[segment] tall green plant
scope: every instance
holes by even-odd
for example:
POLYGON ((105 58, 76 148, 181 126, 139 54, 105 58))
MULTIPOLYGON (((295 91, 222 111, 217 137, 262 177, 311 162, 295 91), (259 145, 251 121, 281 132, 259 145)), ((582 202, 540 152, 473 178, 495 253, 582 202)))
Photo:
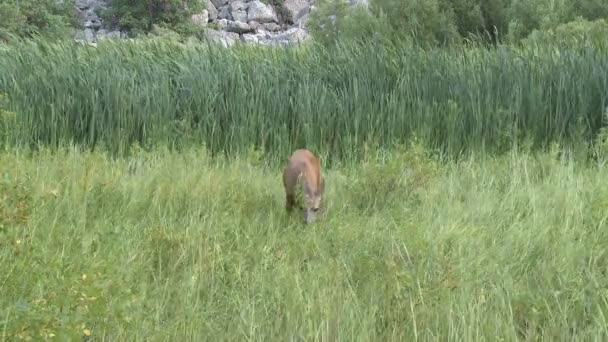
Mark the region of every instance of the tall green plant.
POLYGON ((190 21, 192 15, 200 12, 204 7, 203 0, 113 0, 110 6, 104 11, 102 11, 102 16, 111 23, 117 25, 126 30, 136 33, 145 33, 151 31, 155 25, 163 26, 183 34, 188 34, 193 32, 194 28, 190 21))
POLYGON ((0 4, 0 42, 6 42, 15 38, 23 37, 27 38, 36 35, 41 35, 47 38, 60 38, 67 37, 70 33, 72 28, 80 26, 74 11, 74 0, 66 0, 62 1, 50 0, 3 0, 0 4))
POLYGON ((480 48, 420 48, 381 41, 341 42, 329 49, 314 43, 303 49, 270 48, 257 46, 237 46, 227 49, 212 45, 186 45, 164 40, 153 39, 144 41, 103 41, 95 48, 75 43, 25 43, 0 53, 0 86, 10 98, 10 110, 19 114, 15 138, 20 143, 53 145, 72 142, 91 147, 104 146, 118 152, 136 143, 146 146, 169 144, 173 146, 203 142, 213 152, 232 154, 248 151, 252 145, 275 156, 283 156, 296 147, 307 146, 338 159, 357 159, 366 143, 383 148, 406 142, 416 135, 435 148, 451 153, 480 150, 500 152, 525 139, 530 140, 535 148, 541 148, 555 141, 570 141, 579 137, 591 139, 602 125, 602 114, 608 102, 608 56, 605 47, 574 41, 569 44, 533 44, 517 49, 500 46, 492 50, 480 48))

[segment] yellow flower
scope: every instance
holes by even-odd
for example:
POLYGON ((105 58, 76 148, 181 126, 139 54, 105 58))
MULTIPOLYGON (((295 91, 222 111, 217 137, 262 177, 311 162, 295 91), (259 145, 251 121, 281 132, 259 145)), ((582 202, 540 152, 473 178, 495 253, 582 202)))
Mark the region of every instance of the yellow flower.
POLYGON ((91 330, 87 328, 86 327, 83 331, 83 332, 86 336, 90 336, 91 334, 91 330))

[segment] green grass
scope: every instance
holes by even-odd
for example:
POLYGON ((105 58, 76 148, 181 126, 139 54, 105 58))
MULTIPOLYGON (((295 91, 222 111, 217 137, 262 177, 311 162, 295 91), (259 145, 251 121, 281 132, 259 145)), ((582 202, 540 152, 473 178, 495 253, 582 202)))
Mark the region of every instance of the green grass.
POLYGON ((80 152, 76 149, 42 150, 34 155, 20 150, 0 152, 0 335, 4 341, 55 335, 55 340, 77 340, 87 329, 96 340, 210 340, 336 340, 398 341, 429 340, 605 340, 608 335, 607 246, 608 169, 601 163, 591 164, 558 157, 558 153, 513 152, 500 157, 468 157, 459 162, 437 162, 418 147, 398 152, 369 154, 359 163, 344 163, 325 171, 327 186, 324 215, 313 225, 303 226, 300 215, 286 216, 279 167, 254 152, 239 159, 211 158, 204 149, 188 149, 180 153, 159 149, 152 152, 135 151, 129 159, 116 159, 100 152, 80 152))
POLYGON ((299 49, 252 47, 221 48, 202 44, 183 44, 158 40, 143 41, 104 41, 95 48, 68 42, 55 43, 28 41, 0 52, 0 93, 6 94, 11 112, 17 113, 17 122, 9 140, 12 144, 57 146, 64 143, 76 143, 123 153, 134 143, 147 147, 167 144, 178 147, 204 143, 212 153, 241 154, 255 146, 277 159, 299 146, 307 146, 338 159, 359 159, 366 143, 384 148, 419 137, 435 148, 451 154, 474 151, 503 152, 527 138, 536 147, 547 147, 552 141, 569 142, 581 138, 589 141, 601 127, 608 100, 608 55, 605 47, 584 42, 572 45, 555 43, 529 45, 519 48, 502 46, 495 49, 463 47, 424 50, 410 46, 393 46, 370 42, 364 44, 346 43, 332 50, 311 44, 299 49))

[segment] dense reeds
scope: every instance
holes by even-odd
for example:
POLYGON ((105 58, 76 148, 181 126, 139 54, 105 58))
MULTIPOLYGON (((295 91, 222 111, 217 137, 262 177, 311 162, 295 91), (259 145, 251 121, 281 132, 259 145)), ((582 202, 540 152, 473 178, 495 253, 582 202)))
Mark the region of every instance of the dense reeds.
POLYGON ((601 126, 608 99, 608 52, 591 45, 572 47, 554 45, 522 47, 426 49, 369 42, 365 44, 350 43, 331 50, 312 45, 296 49, 241 46, 227 49, 212 45, 188 45, 159 41, 105 41, 95 47, 69 42, 55 44, 31 41, 0 51, 0 93, 5 93, 10 111, 18 114, 7 141, 14 143, 54 145, 70 142, 120 151, 134 143, 141 145, 203 143, 212 151, 233 154, 255 146, 278 156, 304 145, 339 158, 355 158, 367 143, 382 147, 409 141, 414 136, 425 140, 431 147, 454 153, 475 149, 494 152, 507 149, 524 138, 535 146, 545 146, 548 142, 592 138, 601 126))

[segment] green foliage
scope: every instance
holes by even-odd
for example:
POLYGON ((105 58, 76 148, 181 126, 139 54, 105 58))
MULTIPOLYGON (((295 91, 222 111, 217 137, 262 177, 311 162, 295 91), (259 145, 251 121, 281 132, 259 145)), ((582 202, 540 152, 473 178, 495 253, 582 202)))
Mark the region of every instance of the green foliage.
POLYGON ((320 2, 318 11, 312 14, 311 29, 314 35, 324 41, 335 40, 338 36, 335 32, 340 31, 340 37, 359 36, 366 38, 370 36, 365 28, 369 22, 374 22, 374 28, 388 39, 395 40, 412 39, 421 45, 442 45, 462 42, 465 39, 477 42, 490 42, 494 44, 501 42, 518 43, 535 30, 547 30, 574 20, 578 17, 588 20, 594 20, 608 17, 608 2, 597 0, 434 0, 372 0, 367 19, 361 12, 356 20, 364 24, 347 27, 342 23, 352 21, 353 12, 360 10, 347 7, 344 1, 334 0, 326 0, 320 2), (326 25, 327 15, 334 15, 334 25, 326 25))
POLYGON ((203 0, 145 0, 141 1, 125 0, 113 0, 110 7, 101 13, 102 17, 111 24, 117 25, 123 29, 127 30, 134 34, 146 33, 151 31, 155 25, 169 29, 185 35, 193 34, 197 29, 191 22, 191 16, 200 12, 204 7, 203 0))
POLYGON ((602 340, 608 335, 606 273, 608 169, 557 159, 554 154, 529 154, 516 151, 502 157, 485 156, 438 164, 426 157, 428 151, 410 147, 401 150, 367 151, 380 157, 367 159, 364 164, 324 170, 328 183, 322 216, 313 225, 302 225, 301 215, 285 213, 279 166, 254 166, 243 160, 211 159, 203 148, 176 153, 160 150, 135 152, 129 159, 113 158, 102 152, 84 153, 74 149, 26 153, 20 150, 0 152, 0 255, 2 336, 7 340, 88 340, 122 340, 217 341, 361 340, 365 341, 490 340, 602 340), (386 185, 396 179, 396 190, 386 185))
POLYGON ((500 152, 529 138, 534 148, 544 148, 554 141, 591 140, 602 125, 602 116, 608 101, 608 55, 604 49, 586 43, 566 45, 546 44, 519 48, 436 48, 424 50, 411 46, 380 42, 344 43, 332 49, 313 44, 303 49, 270 48, 258 46, 236 46, 227 50, 214 45, 185 44, 155 39, 131 41, 102 41, 95 48, 77 43, 26 42, 0 53, 0 63, 6 71, 0 75, 0 87, 8 96, 13 111, 19 113, 11 141, 21 144, 56 146, 71 142, 90 147, 105 147, 115 152, 125 152, 133 142, 148 147, 167 144, 174 147, 203 143, 214 153, 237 154, 253 146, 280 159, 297 146, 309 146, 329 155, 332 160, 361 158, 361 147, 371 141, 383 148, 406 142, 414 135, 441 151, 456 155, 480 150, 500 152))
POLYGON ((16 113, 12 112, 8 110, 8 101, 5 95, 0 92, 0 150, 10 145, 9 143, 9 139, 14 136, 15 130, 17 129, 16 124, 17 120, 16 113))
POLYGON ((27 38, 37 35, 41 35, 47 38, 63 38, 68 36, 71 32, 73 27, 79 27, 77 18, 73 9, 74 4, 74 0, 66 0, 62 1, 50 0, 3 0, 0 4, 0 42, 6 42, 15 38, 23 37, 27 38))
POLYGON ((555 27, 544 30, 534 30, 527 38, 523 40, 523 45, 537 45, 542 44, 570 46, 574 44, 581 45, 585 44, 596 47, 607 46, 606 38, 608 35, 608 20, 602 19, 592 21, 579 18, 566 24, 561 24, 555 27))

